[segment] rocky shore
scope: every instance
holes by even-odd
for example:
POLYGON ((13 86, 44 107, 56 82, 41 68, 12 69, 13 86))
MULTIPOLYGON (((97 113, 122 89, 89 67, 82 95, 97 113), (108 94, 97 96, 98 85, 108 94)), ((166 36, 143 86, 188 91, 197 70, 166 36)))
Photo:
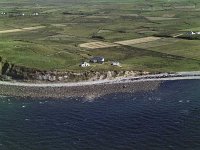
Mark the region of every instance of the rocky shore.
POLYGON ((148 81, 150 82, 146 82, 130 83, 126 83, 106 84, 99 84, 80 86, 73 86, 53 87, 36 87, 32 86, 32 87, 5 85, 0 85, 0 95, 8 96, 27 97, 48 98, 55 98, 76 97, 80 97, 90 99, 101 96, 113 93, 121 93, 119 92, 126 93, 131 93, 139 91, 146 91, 153 90, 159 87, 160 81, 155 81, 157 82, 148 81))
POLYGON ((126 78, 117 78, 112 80, 108 80, 89 81, 85 82, 63 83, 34 83, 12 82, 0 82, 0 95, 9 96, 29 97, 48 98, 54 98, 77 97, 81 97, 85 98, 90 99, 108 94, 115 93, 132 93, 140 91, 144 91, 155 90, 159 87, 162 82, 166 80, 173 80, 196 79, 200 79, 200 72, 180 72, 171 74, 167 73, 152 75, 135 76, 131 76, 126 78))

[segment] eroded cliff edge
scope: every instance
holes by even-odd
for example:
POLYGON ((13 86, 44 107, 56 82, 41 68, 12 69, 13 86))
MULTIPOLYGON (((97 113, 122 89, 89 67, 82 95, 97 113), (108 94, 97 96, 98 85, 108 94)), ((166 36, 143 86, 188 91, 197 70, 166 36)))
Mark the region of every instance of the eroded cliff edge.
POLYGON ((9 61, 3 60, 0 56, 0 74, 1 80, 10 80, 33 81, 52 82, 69 82, 88 81, 94 81, 106 79, 113 79, 119 77, 124 77, 133 76, 144 75, 149 74, 149 72, 137 71, 121 71, 117 70, 107 71, 92 71, 92 70, 76 72, 70 71, 58 71, 54 70, 54 71, 41 70, 32 68, 28 68, 23 66, 19 66, 8 62, 9 61))

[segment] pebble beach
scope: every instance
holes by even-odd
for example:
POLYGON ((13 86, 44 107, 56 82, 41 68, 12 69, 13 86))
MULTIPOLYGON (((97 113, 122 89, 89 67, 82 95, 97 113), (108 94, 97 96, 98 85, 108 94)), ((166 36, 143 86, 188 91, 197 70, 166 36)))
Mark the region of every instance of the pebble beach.
POLYGON ((107 94, 116 93, 130 93, 140 91, 145 91, 154 90, 158 88, 161 83, 167 80, 175 80, 196 79, 200 79, 200 72, 183 72, 179 73, 172 74, 166 73, 154 75, 150 75, 134 77, 120 78, 109 80, 89 81, 73 83, 35 83, 19 82, 15 81, 11 82, 7 82, 1 81, 0 84, 0 95, 7 96, 28 97, 53 98, 76 97, 84 97, 89 99, 92 98, 102 96, 107 94))

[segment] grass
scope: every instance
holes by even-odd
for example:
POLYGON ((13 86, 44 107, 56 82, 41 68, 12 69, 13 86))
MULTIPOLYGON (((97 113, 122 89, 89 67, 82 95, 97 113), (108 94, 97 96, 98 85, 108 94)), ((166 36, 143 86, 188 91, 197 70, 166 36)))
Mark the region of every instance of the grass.
POLYGON ((191 31, 196 32, 194 31, 200 32, 200 27, 194 27, 196 28, 185 29, 181 31, 191 31))
POLYGON ((178 59, 178 60, 175 58, 166 58, 154 56, 145 56, 141 57, 137 57, 128 59, 122 62, 125 64, 131 64, 131 67, 130 65, 126 65, 126 67, 131 69, 134 68, 134 70, 143 70, 153 72, 160 72, 177 71, 190 71, 195 70, 200 67, 200 63, 199 62, 185 59, 178 59))
POLYGON ((0 31, 4 30, 45 25, 46 28, 30 31, 14 33, 0 34, 0 56, 12 63, 17 65, 44 70, 57 70, 72 71, 95 70, 135 70, 158 71, 176 71, 199 70, 200 66, 200 47, 199 40, 185 40, 169 38, 165 37, 163 40, 128 46, 124 46, 92 50, 85 49, 78 46, 79 44, 99 40, 91 38, 94 35, 104 37, 99 41, 113 42, 157 35, 168 35, 177 34, 188 31, 200 31, 200 8, 199 0, 172 0, 168 2, 161 0, 153 0, 149 1, 141 0, 88 0, 84 1, 60 0, 56 1, 50 0, 39 0, 34 5, 31 0, 14 0, 10 1, 0 0, 0 12, 6 12, 6 15, 0 15, 0 31), (91 68, 80 68, 79 63, 84 60, 87 61, 91 56, 104 56, 107 62, 103 65, 93 64, 91 68), (120 61, 123 68, 113 68, 108 61, 120 61), (33 12, 38 12, 39 16, 33 16, 33 12), (182 6, 196 6, 192 9, 182 6), (177 18, 168 20, 162 19, 167 17, 172 18, 177 18), (148 17, 159 18, 157 19, 148 19, 148 17), (20 16, 23 12, 26 16, 20 16))
POLYGON ((200 42, 197 40, 177 40, 179 41, 170 44, 156 47, 152 48, 149 49, 155 51, 156 51, 168 54, 176 55, 177 56, 181 56, 187 58, 198 60, 200 61, 200 42))

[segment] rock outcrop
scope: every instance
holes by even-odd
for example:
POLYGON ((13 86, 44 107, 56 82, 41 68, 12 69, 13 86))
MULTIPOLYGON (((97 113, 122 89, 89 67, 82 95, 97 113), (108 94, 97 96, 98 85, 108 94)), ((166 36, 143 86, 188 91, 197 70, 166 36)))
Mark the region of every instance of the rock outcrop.
POLYGON ((93 71, 77 72, 67 71, 69 72, 53 71, 48 71, 40 70, 32 68, 27 68, 23 66, 18 66, 14 64, 12 64, 6 61, 3 61, 0 57, 0 71, 1 79, 9 78, 10 79, 11 78, 15 80, 32 81, 52 82, 68 82, 87 81, 93 81, 105 79, 113 79, 117 77, 122 77, 135 76, 143 74, 148 74, 147 72, 131 71, 93 71))

